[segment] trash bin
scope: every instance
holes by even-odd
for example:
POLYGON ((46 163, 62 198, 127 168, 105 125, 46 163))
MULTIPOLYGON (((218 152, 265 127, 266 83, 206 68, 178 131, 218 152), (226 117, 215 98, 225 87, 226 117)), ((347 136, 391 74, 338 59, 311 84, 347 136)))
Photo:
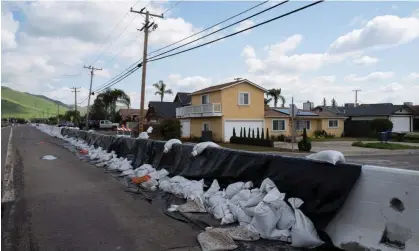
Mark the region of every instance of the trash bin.
POLYGON ((391 134, 391 132, 387 131, 383 131, 385 132, 380 132, 380 139, 381 143, 386 142, 386 144, 391 134))

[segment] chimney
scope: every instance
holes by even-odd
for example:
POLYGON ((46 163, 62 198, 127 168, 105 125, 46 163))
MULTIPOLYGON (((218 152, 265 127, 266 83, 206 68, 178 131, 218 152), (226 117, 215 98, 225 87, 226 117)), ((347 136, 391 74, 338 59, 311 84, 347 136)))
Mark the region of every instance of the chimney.
POLYGON ((304 103, 303 104, 303 110, 307 111, 311 111, 314 107, 314 103, 309 101, 308 101, 304 103))
POLYGON ((405 102, 402 104, 409 106, 413 106, 413 102, 405 102))

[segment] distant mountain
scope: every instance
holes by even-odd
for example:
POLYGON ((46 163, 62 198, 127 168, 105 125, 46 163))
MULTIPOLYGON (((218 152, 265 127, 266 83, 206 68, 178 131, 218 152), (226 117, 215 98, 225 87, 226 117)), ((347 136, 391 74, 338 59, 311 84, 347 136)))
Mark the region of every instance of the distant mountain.
POLYGON ((2 118, 15 117, 23 118, 27 119, 34 118, 46 118, 50 116, 56 116, 58 111, 57 103, 59 106, 59 113, 64 114, 69 108, 69 106, 59 101, 46 97, 42 95, 35 95, 27 93, 17 91, 7 87, 3 86, 1 88, 1 105, 2 103, 1 112, 2 118))

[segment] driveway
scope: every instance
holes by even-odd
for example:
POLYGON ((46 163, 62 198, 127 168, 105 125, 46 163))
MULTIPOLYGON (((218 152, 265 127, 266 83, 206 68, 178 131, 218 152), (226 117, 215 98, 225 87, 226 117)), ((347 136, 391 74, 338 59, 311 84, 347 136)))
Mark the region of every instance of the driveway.
MULTIPOLYGON (((419 154, 419 149, 399 150, 395 150, 377 149, 356 147, 350 146, 354 141, 312 141, 312 151, 317 152, 327 150, 335 150, 341 152, 346 156, 374 155, 400 155, 415 154, 419 154)), ((274 143, 274 147, 292 149, 292 144, 287 142, 280 142, 278 141, 274 143)), ((402 144, 419 146, 419 144, 415 143, 396 142, 402 144)), ((296 142, 293 149, 299 149, 296 142)))

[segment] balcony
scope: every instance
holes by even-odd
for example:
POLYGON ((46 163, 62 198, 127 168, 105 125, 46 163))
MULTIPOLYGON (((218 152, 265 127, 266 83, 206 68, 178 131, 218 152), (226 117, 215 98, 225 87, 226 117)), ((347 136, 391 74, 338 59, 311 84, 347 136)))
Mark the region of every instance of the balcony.
POLYGON ((206 104, 195 106, 186 106, 184 107, 176 108, 176 117, 179 118, 201 117, 217 117, 222 116, 221 104, 217 103, 213 103, 215 104, 206 104))

